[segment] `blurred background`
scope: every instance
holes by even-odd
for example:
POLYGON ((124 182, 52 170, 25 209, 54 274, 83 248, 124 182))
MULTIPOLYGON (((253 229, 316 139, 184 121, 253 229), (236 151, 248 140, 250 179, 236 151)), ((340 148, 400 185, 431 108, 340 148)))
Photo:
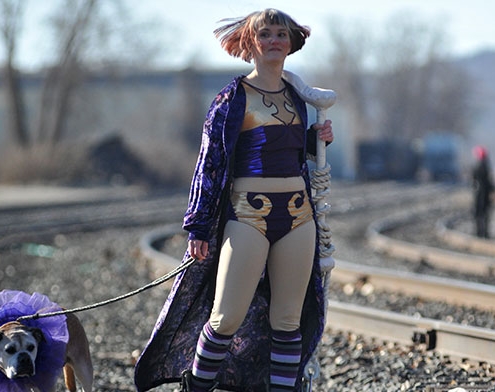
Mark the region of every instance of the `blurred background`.
POLYGON ((480 1, 431 0, 427 2, 393 0, 333 2, 321 0, 227 1, 116 0, 110 1, 84 0, 0 0, 0 184, 36 183, 78 186, 143 184, 152 187, 188 187, 200 142, 202 123, 209 105, 217 92, 236 75, 249 73, 251 65, 230 57, 220 47, 212 32, 223 18, 242 16, 269 7, 280 8, 313 31, 304 48, 287 59, 286 68, 298 74, 309 84, 336 90, 338 103, 327 113, 333 121, 336 140, 328 149, 327 156, 332 166, 332 177, 355 181, 405 180, 467 182, 474 159, 471 152, 474 145, 482 145, 494 153, 495 95, 495 26, 495 3, 480 1))

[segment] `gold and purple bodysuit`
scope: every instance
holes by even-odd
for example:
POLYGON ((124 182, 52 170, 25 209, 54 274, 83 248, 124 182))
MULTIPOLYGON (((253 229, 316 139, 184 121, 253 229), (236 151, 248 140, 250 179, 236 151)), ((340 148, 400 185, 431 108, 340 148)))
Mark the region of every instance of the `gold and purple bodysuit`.
MULTIPOLYGON (((243 81, 246 92, 246 107, 244 119, 235 151, 234 178, 246 177, 283 178, 301 176, 305 131, 287 88, 272 93, 257 88, 243 81)), ((233 192, 230 199, 228 220, 235 220, 252 226, 262 233, 268 240, 271 245, 298 226, 313 219, 312 210, 305 188, 289 192, 233 192)))

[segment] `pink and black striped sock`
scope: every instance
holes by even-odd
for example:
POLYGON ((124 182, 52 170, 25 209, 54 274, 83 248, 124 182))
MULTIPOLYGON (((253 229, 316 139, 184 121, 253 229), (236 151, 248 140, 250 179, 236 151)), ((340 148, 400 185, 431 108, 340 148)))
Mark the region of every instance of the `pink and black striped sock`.
POLYGON ((270 392, 276 392, 293 391, 298 373, 301 358, 302 344, 302 337, 299 329, 292 331, 278 331, 272 330, 271 362, 270 375, 270 392))
POLYGON ((226 355, 233 335, 224 335, 216 333, 212 328, 208 321, 204 326, 197 343, 196 352, 192 372, 192 380, 193 388, 191 392, 200 392, 210 390, 213 385, 217 374, 222 362, 226 355))

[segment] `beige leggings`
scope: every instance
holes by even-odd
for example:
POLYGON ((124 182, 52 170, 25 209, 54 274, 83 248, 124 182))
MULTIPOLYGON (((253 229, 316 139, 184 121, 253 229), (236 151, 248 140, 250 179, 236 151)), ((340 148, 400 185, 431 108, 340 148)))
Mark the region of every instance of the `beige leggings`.
POLYGON ((226 225, 220 255, 214 303, 210 319, 210 324, 215 331, 220 334, 230 335, 235 333, 245 318, 261 276, 266 266, 270 277, 271 300, 269 316, 272 329, 284 331, 292 331, 299 328, 302 309, 312 269, 315 246, 316 227, 312 219, 294 229, 271 246, 265 236, 252 226, 236 221, 228 221, 226 225))

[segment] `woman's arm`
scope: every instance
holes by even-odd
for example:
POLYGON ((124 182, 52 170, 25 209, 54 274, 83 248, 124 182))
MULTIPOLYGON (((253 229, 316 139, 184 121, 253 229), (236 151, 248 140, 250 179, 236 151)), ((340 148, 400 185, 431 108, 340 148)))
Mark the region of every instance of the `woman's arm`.
POLYGON ((229 173, 229 162, 235 143, 238 130, 242 121, 245 105, 245 95, 239 94, 238 86, 240 77, 235 79, 218 94, 211 105, 204 123, 201 147, 192 181, 188 206, 184 217, 183 228, 189 232, 189 240, 199 240, 208 242, 212 238, 220 213, 222 196, 228 183, 229 173))

